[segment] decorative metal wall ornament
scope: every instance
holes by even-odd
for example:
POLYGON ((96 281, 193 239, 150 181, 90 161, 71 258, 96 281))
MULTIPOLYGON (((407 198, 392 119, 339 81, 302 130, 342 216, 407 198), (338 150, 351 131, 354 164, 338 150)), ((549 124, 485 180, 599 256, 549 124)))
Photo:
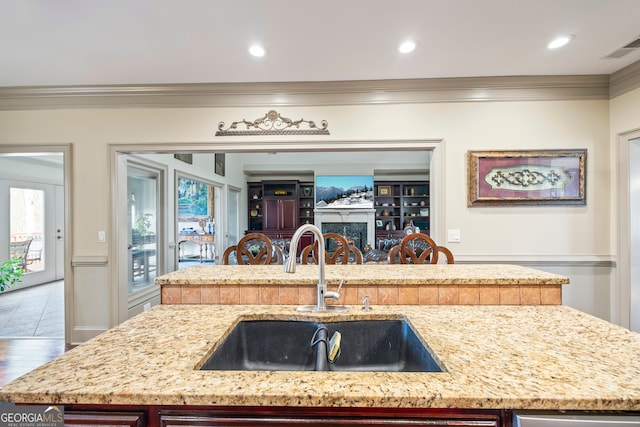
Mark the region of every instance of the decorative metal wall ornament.
POLYGON ((253 121, 242 120, 231 123, 225 130, 225 123, 221 121, 218 125, 218 130, 214 136, 241 136, 264 135, 329 135, 327 120, 322 120, 319 127, 315 122, 302 119, 294 121, 289 118, 283 117, 275 110, 270 110, 262 117, 258 118, 253 121), (304 124, 308 125, 308 129, 303 129, 299 128, 304 124), (246 129, 237 129, 241 125, 246 125, 246 129))

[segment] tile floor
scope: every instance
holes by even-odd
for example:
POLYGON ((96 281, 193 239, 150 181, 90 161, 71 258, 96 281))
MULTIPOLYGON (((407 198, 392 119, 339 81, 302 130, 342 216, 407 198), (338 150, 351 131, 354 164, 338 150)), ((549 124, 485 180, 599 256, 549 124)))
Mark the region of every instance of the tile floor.
POLYGON ((0 338, 26 337, 49 338, 64 338, 64 281, 57 281, 45 284, 0 294, 0 338))

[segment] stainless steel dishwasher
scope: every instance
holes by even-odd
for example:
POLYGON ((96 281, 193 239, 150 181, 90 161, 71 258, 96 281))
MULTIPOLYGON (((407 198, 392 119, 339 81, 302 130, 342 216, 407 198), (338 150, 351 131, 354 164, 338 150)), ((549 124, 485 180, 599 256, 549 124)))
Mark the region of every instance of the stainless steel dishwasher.
POLYGON ((564 412, 560 411, 513 411, 513 427, 591 427, 618 426, 623 427, 640 426, 640 413, 608 412, 588 412, 568 411, 564 412))

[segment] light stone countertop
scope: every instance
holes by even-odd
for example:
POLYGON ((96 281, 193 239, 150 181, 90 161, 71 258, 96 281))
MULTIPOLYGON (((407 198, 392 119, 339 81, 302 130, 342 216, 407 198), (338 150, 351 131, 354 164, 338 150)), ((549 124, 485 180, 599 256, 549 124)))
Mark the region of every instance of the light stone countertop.
POLYGON ((372 312, 366 313, 356 306, 343 314, 298 313, 294 306, 190 305, 169 305, 156 307, 123 323, 0 389, 0 401, 40 404, 74 404, 288 406, 469 408, 620 410, 640 410, 640 335, 565 306, 374 306, 372 312), (351 319, 390 319, 405 315, 447 370, 441 373, 288 372, 246 371, 200 371, 196 368, 238 320, 276 319, 333 321, 351 319))
MULTIPOLYGON (((487 264, 478 265, 474 264, 396 265, 364 264, 360 265, 325 265, 325 279, 328 284, 338 284, 343 278, 345 285, 510 285, 560 285, 570 283, 567 277, 517 265, 487 264)), ((162 285, 205 285, 209 284, 228 285, 256 285, 272 284, 315 285, 318 281, 318 265, 297 265, 295 274, 285 273, 282 265, 257 265, 253 266, 217 265, 215 266, 196 266, 162 275, 156 278, 156 283, 162 285)))

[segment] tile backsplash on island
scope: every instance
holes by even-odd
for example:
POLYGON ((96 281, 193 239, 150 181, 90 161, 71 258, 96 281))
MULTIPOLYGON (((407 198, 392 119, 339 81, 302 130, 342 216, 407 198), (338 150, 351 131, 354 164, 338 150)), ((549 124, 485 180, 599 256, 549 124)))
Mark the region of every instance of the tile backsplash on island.
MULTIPOLYGON (((329 290, 335 290, 340 280, 344 279, 338 304, 359 305, 367 295, 371 304, 392 305, 557 305, 562 303, 561 285, 569 283, 568 278, 528 268, 515 266, 474 266, 470 265, 448 266, 373 266, 327 266, 326 278, 329 290)), ((205 266, 177 271, 160 277, 155 281, 162 286, 161 297, 162 304, 214 304, 307 305, 316 303, 317 266, 300 266, 295 274, 285 274, 280 266, 205 266)))

